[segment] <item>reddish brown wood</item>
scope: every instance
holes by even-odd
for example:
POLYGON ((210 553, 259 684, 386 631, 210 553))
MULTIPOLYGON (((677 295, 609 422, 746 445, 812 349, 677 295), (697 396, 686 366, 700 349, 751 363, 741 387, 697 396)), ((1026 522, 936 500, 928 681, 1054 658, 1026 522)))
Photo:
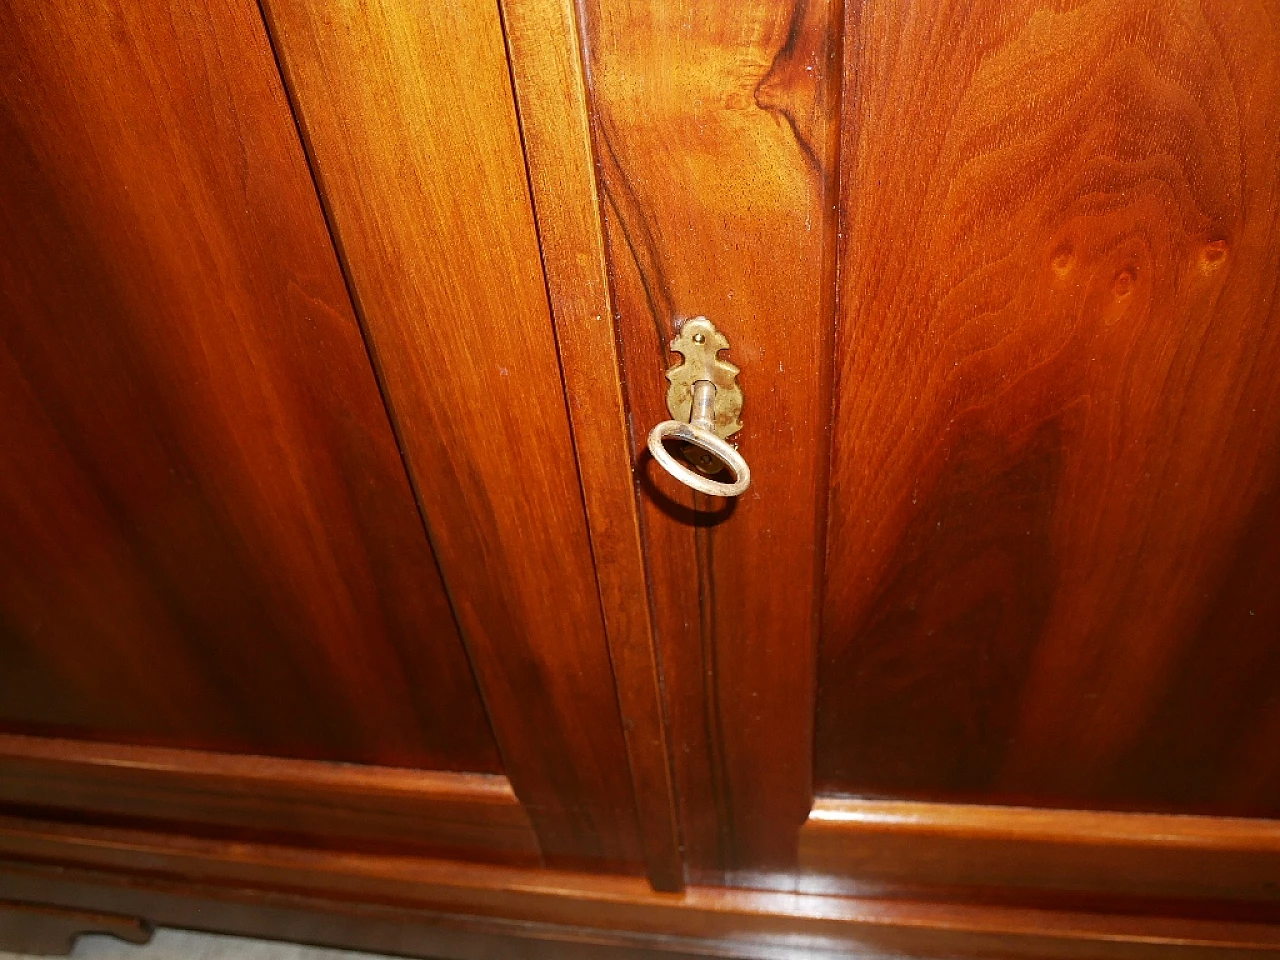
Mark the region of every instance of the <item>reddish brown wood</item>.
POLYGON ((597 186, 576 11, 572 0, 504 0, 502 9, 541 246, 590 527, 593 552, 650 878, 658 890, 679 890, 683 883, 682 859, 641 538, 635 472, 632 465, 597 186))
POLYGON ((614 0, 587 0, 583 8, 608 230, 609 254, 623 346, 634 450, 643 467, 645 534, 690 878, 698 882, 747 879, 794 862, 796 834, 810 807, 814 624, 829 394, 827 380, 831 323, 836 32, 828 3, 750 2, 695 6, 674 0, 645 4, 614 0), (649 428, 667 418, 665 370, 677 359, 666 349, 676 323, 703 313, 728 337, 745 398, 740 448, 753 470, 753 487, 735 502, 697 500, 641 454, 649 428))
POLYGON ((935 886, 947 888, 1004 888, 1017 891, 1038 890, 1129 898, 1192 898, 1242 901, 1280 901, 1280 823, 1269 820, 911 802, 819 798, 800 836, 800 868, 824 890, 935 886))
POLYGON ((9 860, 0 867, 0 897, 17 887, 65 906, 121 912, 142 908, 156 922, 394 950, 399 953, 466 958, 499 956, 612 958, 705 955, 781 960, 792 957, 937 958, 1053 958, 1081 960, 1217 960, 1237 956, 1280 958, 1280 927, 1251 922, 1065 911, 691 887, 681 896, 653 892, 643 879, 512 868, 167 838, 121 831, 75 829, 10 820, 0 824, 0 850, 9 860), (60 867, 42 868, 38 860, 57 860, 60 867), (145 863, 148 876, 127 873, 145 863))
POLYGON ((495 747, 378 392, 258 11, 253 2, 54 4, 17 0, 0 8, 0 561, 0 727, 180 746, 480 771, 500 769, 495 747))
POLYGON ((404 447, 512 785, 534 821, 544 853, 551 862, 639 872, 642 852, 622 730, 529 194, 497 4, 477 0, 425 5, 405 0, 337 7, 317 0, 270 0, 265 6, 404 447))
POLYGON ((530 821, 504 777, 405 769, 0 735, 0 805, 90 819, 104 819, 211 835, 255 838, 339 848, 423 853, 508 863, 537 864, 540 855, 530 821))
POLYGON ((144 944, 150 941, 150 927, 138 918, 87 912, 14 901, 0 901, 0 950, 40 956, 69 956, 79 936, 86 933, 109 934, 132 943, 144 944))
POLYGON ((868 795, 1259 816, 1280 815, 1280 572, 1280 322, 1280 5, 1264 0, 1222 3, 1110 0, 1080 6, 1027 0, 917 6, 875 1, 848 4, 837 395, 816 768, 820 790, 868 795))
POLYGON ((0 736, 1 896, 47 895, 59 907, 202 922, 270 933, 319 915, 325 935, 356 946, 404 919, 412 950, 470 957, 527 939, 529 955, 623 954, 1112 957, 1280 956, 1275 909, 1276 823, 1045 808, 1047 804, 1272 815, 1279 811, 1280 335, 1274 312, 1280 273, 1280 8, 1274 0, 796 4, 583 3, 591 88, 584 102, 572 6, 539 1, 348 4, 269 0, 266 10, 415 483, 498 737, 492 743, 253 6, 218 0, 203 10, 67 12, 31 5, 3 11, 0 288, 15 320, 0 328, 0 457, 2 724, 167 747, 0 736), (729 335, 747 396, 742 444, 757 484, 734 505, 687 498, 661 474, 645 473, 642 521, 655 605, 646 616, 628 452, 660 418, 673 325, 705 312, 729 335), (679 880, 651 631, 656 625, 667 685, 677 792, 693 884, 680 896, 653 892, 641 877, 480 866, 408 854, 533 855, 529 818, 551 863, 679 880), (494 770, 499 747, 524 813, 500 781, 470 775, 323 763, 298 757, 494 770), (833 318, 838 362, 827 578, 821 576, 833 318), (814 766, 824 790, 980 801, 970 805, 820 798, 803 832, 814 766), (584 117, 593 112, 609 232, 603 249, 584 117), (814 757, 814 598, 827 610, 814 757), (1034 897, 1094 898, 1095 913, 1028 907, 1034 897), (620 395, 609 313, 615 311, 627 379, 620 395), (824 892, 776 893, 706 886, 710 880, 824 892), (511 81, 523 102, 525 169, 511 81))

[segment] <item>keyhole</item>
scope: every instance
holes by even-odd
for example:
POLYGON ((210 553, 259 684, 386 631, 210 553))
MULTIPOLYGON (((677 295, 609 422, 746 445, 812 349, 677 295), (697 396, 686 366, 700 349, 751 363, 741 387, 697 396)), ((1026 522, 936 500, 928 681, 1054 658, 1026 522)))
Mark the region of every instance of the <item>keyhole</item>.
POLYGON ((724 464, 712 454, 692 444, 685 444, 682 451, 684 458, 696 469, 705 475, 712 476, 724 470, 724 464))

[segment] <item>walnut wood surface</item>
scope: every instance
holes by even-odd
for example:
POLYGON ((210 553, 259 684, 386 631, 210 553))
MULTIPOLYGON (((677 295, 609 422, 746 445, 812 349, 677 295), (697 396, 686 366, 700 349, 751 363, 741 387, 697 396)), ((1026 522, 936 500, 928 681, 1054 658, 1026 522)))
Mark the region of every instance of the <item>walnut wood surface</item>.
POLYGON ((257 6, 253 2, 66 4, 15 0, 0 7, 0 574, 0 726, 20 730, 294 756, 480 771, 499 770, 497 753, 360 335, 257 6))
POLYGON ((25 731, 233 752, 89 746, 7 736, 10 778, 0 799, 70 817, 148 818, 149 832, 7 820, 2 890, 89 891, 70 906, 131 913, 146 870, 171 902, 344 901, 484 919, 483 936, 781 957, 789 949, 864 950, 889 956, 1217 957, 1280 954, 1276 927, 1219 920, 708 889, 707 882, 795 887, 796 832, 822 791, 946 802, 821 799, 800 837, 800 858, 818 877, 845 882, 1274 901, 1274 825, 1034 807, 1280 816, 1280 6, 1273 0, 331 4, 267 0, 265 10, 359 311, 352 308, 256 7, 0 10, 0 726, 25 731), (317 759, 507 773, 549 863, 639 873, 677 887, 669 749, 691 888, 665 897, 637 878, 498 869, 222 837, 163 837, 173 823, 274 832, 298 802, 297 829, 363 843, 403 830, 408 845, 440 824, 401 821, 457 801, 471 819, 492 780, 370 768, 337 770, 317 759), (728 335, 746 396, 741 442, 756 484, 733 504, 692 498, 643 456, 643 436, 665 416, 666 344, 682 319, 705 313, 728 335), (645 613, 632 474, 618 438, 627 416, 653 609, 645 613), (395 436, 356 322, 367 332, 395 436), (661 665, 671 747, 654 692, 661 665), (816 599, 825 604, 815 686, 816 599))
POLYGON ((420 500, 495 731, 507 776, 535 824, 543 852, 551 862, 640 871, 642 851, 624 741, 540 258, 497 5, 479 0, 424 5, 403 0, 337 7, 321 0, 268 0, 266 10, 420 500))
POLYGON ((1271 820, 877 800, 819 798, 800 835, 800 864, 806 889, 868 893, 911 887, 993 891, 1004 897, 1012 891, 1037 891, 1147 900, 1207 899, 1259 903, 1280 901, 1280 823, 1271 820))
POLYGON ((111 822, 204 835, 265 840, 331 848, 406 852, 508 863, 538 864, 540 855, 530 821, 504 777, 485 774, 442 772, 28 737, 0 734, 0 808, 45 811, 45 815, 111 822))
POLYGON ((1248 921, 1070 911, 692 887, 679 896, 653 892, 643 879, 465 864, 409 857, 384 857, 158 837, 154 835, 0 820, 0 898, 16 889, 65 906, 122 913, 139 911, 155 922, 366 947, 401 953, 457 958, 530 957, 656 958, 711 955, 776 960, 821 957, 900 958, 1131 960, 1217 960, 1231 957, 1280 958, 1280 927, 1248 921), (147 876, 129 875, 145 863, 147 876))
POLYGON ((871 795, 1262 816, 1280 813, 1280 298, 1280 6, 1273 2, 989 2, 917 6, 877 1, 847 5, 838 375, 816 773, 820 790, 871 795))
POLYGON ((833 8, 822 2, 634 3, 623 0, 586 0, 583 5, 598 158, 602 173, 609 255, 624 356, 634 455, 642 471, 644 527, 688 867, 694 882, 712 882, 793 862, 798 829, 810 806, 815 608, 829 402, 828 377, 832 308, 835 49, 833 8), (704 314, 728 337, 744 394, 743 431, 734 438, 752 468, 753 486, 737 501, 695 498, 643 454, 648 429, 667 418, 665 370, 677 359, 667 349, 676 323, 704 314))
POLYGON ((576 10, 572 0, 502 0, 504 22, 541 247, 590 528, 593 553, 650 878, 658 890, 679 890, 683 882, 683 867, 638 511, 636 477, 633 469, 595 169, 576 10))

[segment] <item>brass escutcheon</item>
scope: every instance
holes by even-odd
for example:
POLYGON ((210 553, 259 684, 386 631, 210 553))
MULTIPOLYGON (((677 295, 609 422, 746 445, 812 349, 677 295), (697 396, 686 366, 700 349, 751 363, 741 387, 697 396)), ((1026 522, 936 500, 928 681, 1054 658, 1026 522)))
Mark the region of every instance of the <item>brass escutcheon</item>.
POLYGON ((714 434, 725 440, 743 428, 740 418, 744 400, 737 378, 740 371, 737 366, 718 357, 719 351, 729 349, 729 342, 706 317, 700 316, 686 320, 669 346, 671 351, 682 355, 684 361, 668 369, 666 375, 670 383, 667 398, 667 406, 674 420, 688 423, 691 417, 693 402, 693 384, 699 381, 710 381, 716 388, 712 417, 714 434))

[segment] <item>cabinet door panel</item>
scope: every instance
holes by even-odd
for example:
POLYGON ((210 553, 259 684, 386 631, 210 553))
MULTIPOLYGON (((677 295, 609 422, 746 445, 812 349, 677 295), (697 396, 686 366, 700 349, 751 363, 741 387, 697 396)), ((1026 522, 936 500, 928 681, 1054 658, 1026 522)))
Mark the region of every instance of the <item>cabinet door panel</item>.
POLYGON ((1276 294, 1280 275, 1280 6, 1269 2, 1143 3, 974 3, 966 16, 915 17, 900 2, 863 3, 849 22, 851 95, 845 96, 839 339, 827 588, 819 692, 816 782, 821 791, 866 795, 1253 816, 1280 816, 1280 344, 1276 294))
POLYGON ((497 752, 356 322, 258 9, 252 2, 48 4, 16 0, 0 8, 0 594, 0 726, 16 731, 241 752, 484 772, 500 770, 497 752))

